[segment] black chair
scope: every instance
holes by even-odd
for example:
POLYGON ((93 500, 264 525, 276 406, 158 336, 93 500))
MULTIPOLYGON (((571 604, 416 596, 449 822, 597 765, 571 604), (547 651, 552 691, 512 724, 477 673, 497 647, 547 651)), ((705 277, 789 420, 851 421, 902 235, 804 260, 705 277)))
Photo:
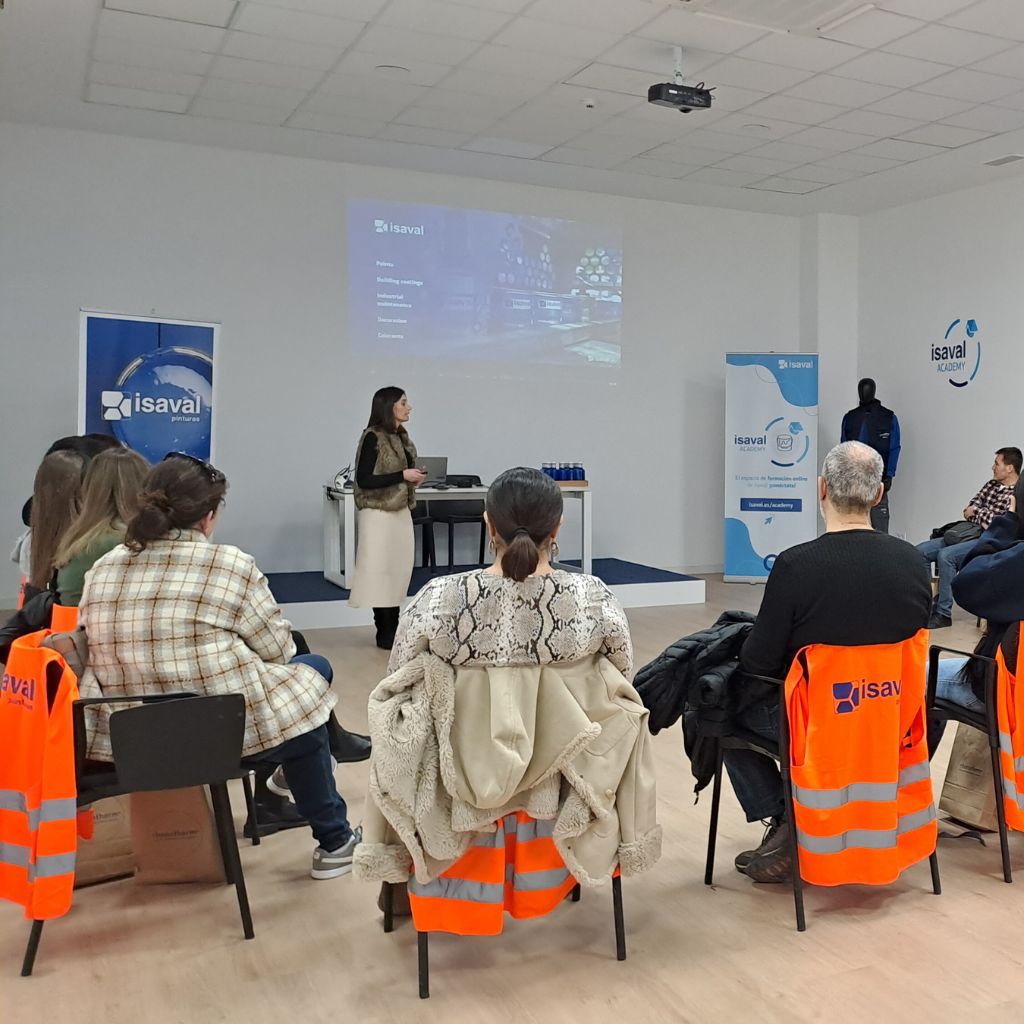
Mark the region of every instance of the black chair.
MULTIPOLYGON (((447 500, 435 502, 431 510, 431 515, 435 523, 448 524, 448 566, 452 567, 454 563, 454 527, 458 524, 479 524, 479 564, 483 565, 487 535, 485 522, 483 518, 484 504, 482 500, 447 500)), ((453 487, 482 487, 481 477, 474 475, 459 475, 447 474, 446 483, 453 487)))
MULTIPOLYGON (((746 673, 746 677, 779 686, 780 698, 780 737, 777 749, 768 741, 749 732, 717 737, 716 762, 704 884, 712 886, 722 780, 723 754, 726 749, 746 749, 777 760, 780 768, 789 823, 792 863, 792 881, 796 922, 798 931, 805 931, 804 885, 799 868, 799 856, 792 782, 790 774, 790 741, 787 711, 785 700, 785 680, 746 673)), ((936 895, 941 894, 941 889, 937 857, 934 851, 929 857, 933 890, 936 895)))
MULTIPOLYGON (((245 698, 240 694, 205 696, 183 693, 78 700, 73 708, 78 808, 107 797, 136 792, 156 791, 208 785, 228 884, 235 886, 245 939, 253 939, 254 933, 228 795, 227 780, 242 778, 250 814, 255 821, 254 804, 246 770, 239 767, 245 726, 245 698), (87 764, 84 707, 99 704, 139 704, 111 715, 109 723, 114 764, 99 769, 87 764)), ((36 919, 32 925, 21 974, 28 977, 32 972, 44 922, 36 919)))
POLYGON ((931 645, 929 649, 927 708, 929 714, 937 713, 948 719, 961 723, 985 733, 988 737, 991 751, 992 769, 1004 882, 1012 884, 1012 877, 1008 841, 1008 829, 1005 814, 1000 747, 998 715, 996 703, 997 691, 997 669, 995 659, 938 645, 931 645), (973 712, 938 698, 936 693, 939 656, 941 652, 956 654, 984 663, 985 675, 985 712, 973 712))
POLYGON ((421 554, 421 563, 423 568, 436 568, 436 560, 434 530, 435 517, 428 502, 417 502, 416 506, 412 511, 412 519, 414 530, 418 526, 422 528, 421 554))
MULTIPOLYGON (((623 907, 621 888, 621 877, 616 873, 612 879, 613 913, 616 943, 616 957, 619 962, 624 961, 627 955, 626 950, 623 907)), ((429 933, 417 931, 419 998, 424 999, 429 998, 429 950, 428 941, 429 933)), ((386 934, 394 930, 394 884, 384 882, 383 887, 383 929, 386 934)), ((578 883, 571 891, 569 895, 571 902, 579 902, 581 898, 581 887, 578 883)))

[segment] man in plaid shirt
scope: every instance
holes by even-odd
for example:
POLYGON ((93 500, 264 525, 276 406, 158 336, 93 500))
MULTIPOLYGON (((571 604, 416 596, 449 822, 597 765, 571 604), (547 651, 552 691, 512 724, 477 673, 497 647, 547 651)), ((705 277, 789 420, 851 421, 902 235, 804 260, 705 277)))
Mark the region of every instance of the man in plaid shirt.
MULTIPOLYGON (((987 529, 994 518, 1007 512, 1020 474, 1024 457, 1018 447, 1004 447, 997 450, 992 468, 992 479, 986 482, 963 510, 964 519, 975 524, 983 530, 987 529)), ((918 544, 917 548, 930 568, 935 564, 939 582, 936 605, 928 624, 929 630, 952 626, 952 582, 967 554, 977 544, 975 539, 952 545, 945 545, 943 538, 939 537, 918 544)))

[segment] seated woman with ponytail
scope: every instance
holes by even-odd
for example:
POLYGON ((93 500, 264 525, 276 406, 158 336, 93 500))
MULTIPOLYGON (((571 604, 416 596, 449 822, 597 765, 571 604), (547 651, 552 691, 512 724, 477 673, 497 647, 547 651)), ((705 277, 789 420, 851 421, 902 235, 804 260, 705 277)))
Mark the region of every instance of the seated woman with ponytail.
MULTIPOLYGON (((247 702, 242 762, 264 769, 263 782, 275 765, 281 765, 297 809, 293 821, 308 822, 319 845, 313 854, 312 878, 330 878, 349 872, 358 834, 348 823, 346 806, 334 784, 329 725, 337 698, 330 690, 330 663, 314 655, 297 656, 289 623, 284 619, 254 558, 234 547, 210 542, 228 485, 223 473, 198 459, 175 453, 168 456, 146 476, 137 511, 128 524, 124 543, 100 558, 86 576, 79 621, 87 636, 90 657, 79 688, 83 697, 111 697, 187 690, 206 695, 241 693, 247 702)), ((87 708, 88 758, 111 761, 108 705, 87 708)))

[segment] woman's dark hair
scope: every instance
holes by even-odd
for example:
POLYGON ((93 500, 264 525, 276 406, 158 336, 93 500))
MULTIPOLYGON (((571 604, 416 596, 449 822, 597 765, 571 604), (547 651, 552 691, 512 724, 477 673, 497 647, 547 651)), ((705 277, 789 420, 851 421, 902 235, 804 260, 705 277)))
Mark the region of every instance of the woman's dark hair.
POLYGON ((485 505, 489 521, 503 544, 500 554, 502 572, 520 583, 536 570, 541 551, 560 523, 563 511, 563 497, 558 485, 549 477, 535 468, 518 467, 504 471, 492 484, 487 493, 485 505))
POLYGON ((172 454, 152 468, 144 481, 137 512, 128 525, 125 540, 126 547, 135 552, 141 552, 151 542, 174 532, 192 528, 209 513, 219 509, 228 487, 223 473, 203 461, 184 455, 172 454))
POLYGON ((394 407, 405 394, 405 390, 394 386, 387 386, 376 391, 372 399, 368 428, 377 428, 395 433, 397 426, 394 413, 394 407))
POLYGON ((41 590, 46 588, 55 568, 57 551, 63 536, 79 512, 81 500, 82 480, 85 472, 86 460, 77 451, 59 450, 44 456, 35 476, 31 514, 31 543, 30 547, 31 573, 29 580, 32 586, 41 590))

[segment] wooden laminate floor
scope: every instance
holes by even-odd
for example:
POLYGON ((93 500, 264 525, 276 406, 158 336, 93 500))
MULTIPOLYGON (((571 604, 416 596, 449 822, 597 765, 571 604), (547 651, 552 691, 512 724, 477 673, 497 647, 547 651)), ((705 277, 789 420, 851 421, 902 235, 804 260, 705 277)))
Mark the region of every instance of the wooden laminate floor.
MULTIPOLYGON (((655 738, 664 855, 654 872, 623 882, 629 959, 615 961, 610 890, 590 891, 540 922, 509 922, 498 938, 431 937, 432 999, 417 1000, 415 935, 407 919, 390 935, 382 934, 375 889, 350 877, 318 882, 308 878, 313 839, 302 829, 241 847, 257 938, 243 942, 232 888, 224 886, 142 887, 125 880, 78 892, 70 915, 46 926, 34 978, 17 977, 28 926, 14 905, 0 904, 0 1023, 56 1021, 80 1024, 200 1024, 235 1021, 251 1024, 330 1024, 410 1021, 620 1024, 635 1021, 726 1022, 937 1022, 982 1019, 988 1024, 1024 1021, 1024 839, 1010 839, 1019 881, 1010 887, 1000 879, 998 843, 940 842, 943 896, 931 895, 927 863, 913 868, 894 886, 808 890, 808 931, 796 933, 789 886, 755 886, 731 867, 733 855, 760 842, 761 827, 745 823, 729 787, 724 790, 715 888, 701 883, 711 792, 695 803, 678 727, 655 738)), ((640 665, 678 637, 710 623, 725 608, 757 609, 762 588, 710 581, 706 605, 635 610, 629 615, 640 665)), ((374 647, 369 627, 308 633, 311 646, 333 660, 344 723, 364 731, 366 695, 383 674, 386 657, 374 647)), ((354 822, 362 815, 366 766, 341 766, 337 776, 354 822)), ((955 626, 939 635, 951 646, 972 646, 977 634, 973 621, 960 611, 955 626)), ((934 763, 934 778, 941 785, 952 729, 934 763)), ((241 824, 241 798, 234 795, 236 817, 241 824)))

